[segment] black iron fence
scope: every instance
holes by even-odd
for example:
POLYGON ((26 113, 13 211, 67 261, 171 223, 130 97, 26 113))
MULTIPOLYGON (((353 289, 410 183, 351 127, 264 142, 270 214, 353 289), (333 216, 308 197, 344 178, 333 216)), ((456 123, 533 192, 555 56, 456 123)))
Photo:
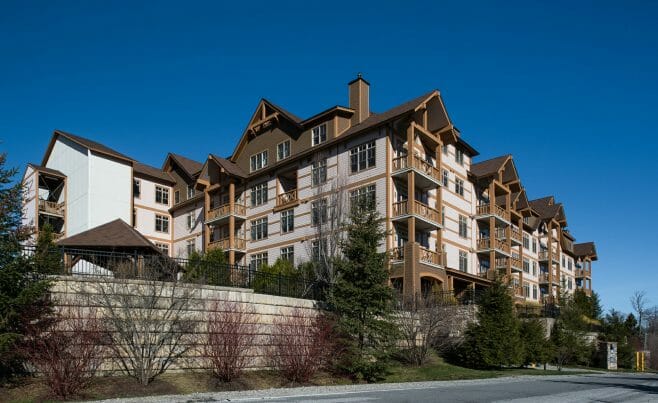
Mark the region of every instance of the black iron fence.
POLYGON ((559 308, 556 304, 550 303, 546 303, 539 305, 520 305, 516 307, 517 316, 524 318, 554 318, 558 317, 560 312, 559 308))
MULTIPOLYGON (((213 262, 202 259, 194 259, 174 258, 161 255, 63 248, 58 248, 47 251, 38 251, 33 247, 24 247, 23 254, 35 256, 30 261, 34 265, 47 267, 47 274, 122 279, 148 280, 253 289, 255 292, 272 295, 310 299, 319 299, 322 293, 315 281, 305 278, 302 274, 295 276, 270 273, 245 266, 213 262)), ((42 267, 34 267, 35 271, 43 273, 42 267)))

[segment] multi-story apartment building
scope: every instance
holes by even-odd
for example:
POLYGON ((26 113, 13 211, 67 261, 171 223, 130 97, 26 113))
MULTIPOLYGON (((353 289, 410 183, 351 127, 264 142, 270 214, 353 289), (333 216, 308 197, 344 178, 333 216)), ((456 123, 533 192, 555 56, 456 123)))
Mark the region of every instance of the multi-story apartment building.
POLYGON ((129 224, 167 255, 187 257, 193 250, 223 249, 230 263, 257 266, 285 259, 296 264, 333 253, 337 227, 356 198, 369 199, 384 218, 388 236, 379 249, 390 252, 390 284, 406 295, 442 289, 458 292, 485 287, 498 275, 508 280, 518 301, 539 301, 580 287, 591 293, 591 262, 597 259, 594 243, 577 244, 568 229, 564 207, 551 196, 529 201, 511 154, 475 163, 478 152, 464 140, 450 118, 440 93, 435 90, 382 113, 370 112, 369 83, 360 76, 348 84, 349 105, 333 107, 303 119, 262 98, 230 157, 224 158, 211 153, 203 163, 169 153, 160 169, 145 165, 96 142, 56 130, 40 166, 30 163, 23 179, 27 188, 25 222, 38 230, 46 222, 52 223, 59 237, 70 237, 118 218, 129 224))

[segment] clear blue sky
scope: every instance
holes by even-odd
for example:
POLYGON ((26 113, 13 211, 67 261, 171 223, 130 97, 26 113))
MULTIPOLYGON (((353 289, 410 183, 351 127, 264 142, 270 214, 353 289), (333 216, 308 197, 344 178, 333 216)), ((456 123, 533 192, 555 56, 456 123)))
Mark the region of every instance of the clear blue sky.
POLYGON ((90 137, 144 162, 159 166, 169 150, 201 160, 210 152, 228 156, 261 97, 266 97, 303 118, 333 105, 347 103, 346 83, 361 71, 371 84, 371 109, 379 112, 436 87, 441 90, 452 117, 466 139, 482 152, 482 159, 512 152, 530 198, 553 194, 565 204, 568 222, 578 241, 595 240, 600 260, 595 266, 594 286, 606 306, 630 311, 628 299, 635 289, 646 289, 653 304, 658 304, 656 253, 658 248, 657 185, 658 6, 656 2, 551 1, 543 2, 461 2, 450 4, 403 2, 324 2, 320 8, 308 2, 291 3, 244 1, 223 5, 218 2, 36 2, 4 0, 0 18, 0 149, 8 152, 11 165, 22 166, 29 161, 39 162, 54 128, 90 137))

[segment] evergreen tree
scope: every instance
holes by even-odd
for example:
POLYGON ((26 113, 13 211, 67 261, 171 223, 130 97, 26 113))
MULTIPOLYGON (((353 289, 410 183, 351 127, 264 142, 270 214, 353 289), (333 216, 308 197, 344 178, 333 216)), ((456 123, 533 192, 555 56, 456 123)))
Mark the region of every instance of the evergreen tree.
POLYGON ((464 363, 469 366, 483 368, 498 367, 521 364, 522 360, 521 338, 519 332, 519 322, 515 314, 512 299, 508 287, 498 279, 485 292, 482 297, 477 315, 478 321, 469 325, 465 333, 465 338, 459 350, 459 356, 464 363))
POLYGON ((548 341, 546 335, 546 330, 541 322, 536 319, 529 319, 521 322, 520 327, 520 334, 523 350, 523 356, 522 363, 526 366, 532 363, 545 363, 550 357, 550 349, 548 345, 548 341))
POLYGON ((225 252, 221 249, 212 249, 202 253, 195 251, 188 256, 188 266, 185 275, 186 281, 197 282, 208 285, 223 286, 227 286, 231 285, 230 270, 226 259, 225 252))
POLYGON ((0 380, 6 380, 21 372, 23 368, 19 347, 29 327, 38 327, 50 312, 51 308, 46 296, 50 285, 40 274, 43 266, 33 264, 33 259, 22 252, 21 243, 28 239, 31 229, 22 226, 22 195, 23 191, 21 183, 11 184, 17 170, 5 168, 6 154, 1 154, 0 159, 0 380))
POLYGON ((338 319, 338 327, 347 338, 347 349, 342 367, 357 378, 372 381, 381 377, 385 372, 395 339, 395 329, 391 319, 393 296, 392 289, 388 286, 387 257, 386 253, 377 251, 384 239, 383 221, 376 210, 364 204, 351 209, 345 240, 341 246, 343 258, 337 264, 338 279, 331 291, 329 302, 338 319))

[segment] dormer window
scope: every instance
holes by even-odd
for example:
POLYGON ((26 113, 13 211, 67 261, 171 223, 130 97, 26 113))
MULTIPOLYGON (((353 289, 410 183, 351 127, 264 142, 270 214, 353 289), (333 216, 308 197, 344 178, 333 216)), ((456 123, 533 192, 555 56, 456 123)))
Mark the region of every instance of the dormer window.
POLYGON ((268 152, 269 151, 265 150, 257 154, 251 156, 250 164, 251 172, 253 172, 262 169, 266 167, 268 163, 268 152))
POLYGON ((312 129, 312 145, 315 146, 325 142, 327 139, 327 129, 326 124, 322 124, 312 129))
POLYGON ((287 140, 277 145, 277 161, 280 161, 289 157, 290 157, 290 140, 287 140))
POLYGON ((195 189, 193 185, 188 185, 187 188, 187 199, 190 199, 194 197, 195 193, 195 189))
POLYGON ((464 155, 463 151, 457 148, 455 154, 455 160, 459 165, 463 165, 464 163, 464 155))

